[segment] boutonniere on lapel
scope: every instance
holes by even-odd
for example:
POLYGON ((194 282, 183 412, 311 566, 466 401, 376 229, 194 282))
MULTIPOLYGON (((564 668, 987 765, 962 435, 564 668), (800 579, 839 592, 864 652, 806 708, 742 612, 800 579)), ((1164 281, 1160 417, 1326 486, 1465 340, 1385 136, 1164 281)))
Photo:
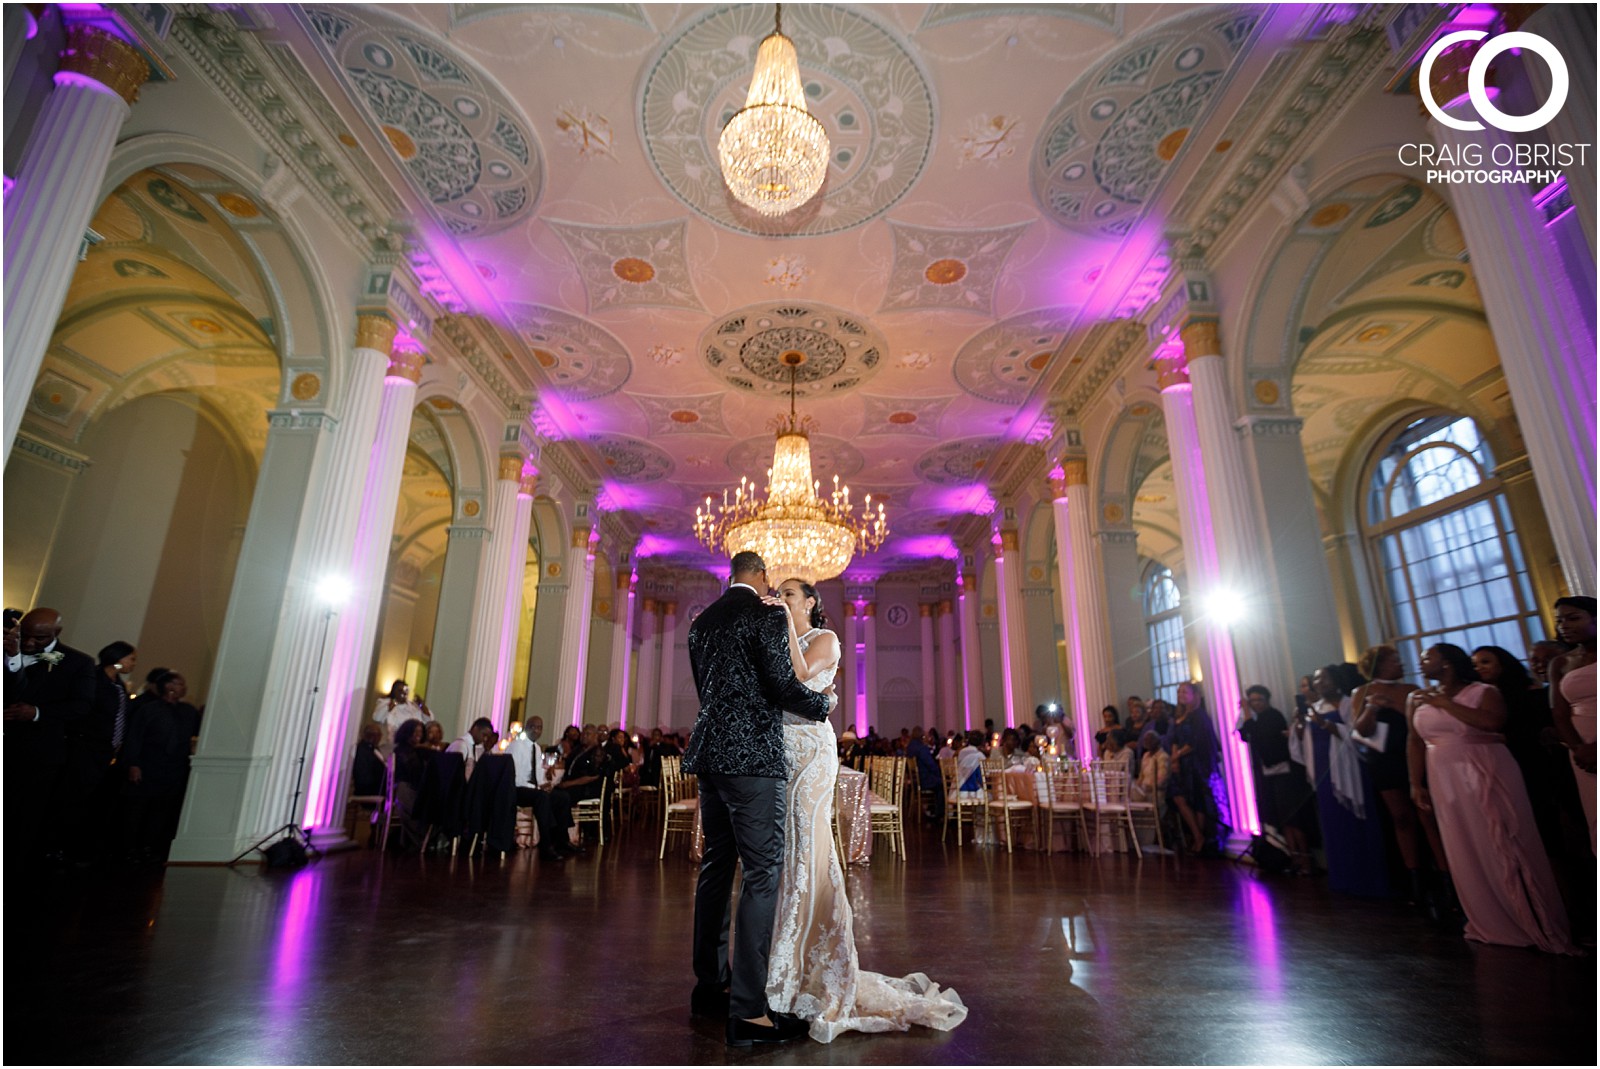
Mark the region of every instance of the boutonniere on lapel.
POLYGON ((47 673, 64 660, 64 653, 59 650, 53 650, 40 653, 36 656, 36 660, 48 664, 47 673))

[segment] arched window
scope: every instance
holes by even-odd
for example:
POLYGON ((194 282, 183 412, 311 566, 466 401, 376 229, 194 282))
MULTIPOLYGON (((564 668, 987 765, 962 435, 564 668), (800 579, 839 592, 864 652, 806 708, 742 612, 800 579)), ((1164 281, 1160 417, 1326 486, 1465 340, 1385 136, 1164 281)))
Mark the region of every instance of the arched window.
POLYGON ((1181 608, 1181 593, 1169 567, 1154 565, 1147 571, 1143 595, 1144 608, 1151 661, 1154 697, 1175 703, 1177 686, 1190 677, 1181 608))
POLYGON ((1541 631, 1527 566, 1489 445, 1472 419, 1451 414, 1438 414, 1410 421, 1378 450, 1367 483, 1366 529, 1369 554, 1384 583, 1387 628, 1409 672, 1415 671, 1423 649, 1437 642, 1455 643, 1469 651, 1478 645, 1498 645, 1520 655, 1541 631))

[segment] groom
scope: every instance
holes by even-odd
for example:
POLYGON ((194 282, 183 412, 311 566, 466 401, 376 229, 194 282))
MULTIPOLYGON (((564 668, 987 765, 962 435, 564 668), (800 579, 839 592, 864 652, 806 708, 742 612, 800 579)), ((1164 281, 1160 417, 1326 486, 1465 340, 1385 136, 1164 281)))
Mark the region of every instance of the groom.
POLYGON ((784 845, 785 771, 782 711, 822 722, 834 700, 799 683, 788 650, 788 621, 784 610, 761 601, 769 587, 764 561, 754 552, 741 552, 732 557, 730 589, 696 618, 688 635, 689 653, 701 706, 682 764, 683 772, 698 775, 704 847, 695 900, 693 963, 697 984, 691 995, 691 1011, 700 1015, 727 1014, 727 1044, 738 1047, 788 1041, 806 1033, 806 1024, 794 1017, 771 1017, 764 995, 784 845), (728 943, 732 887, 736 860, 744 865, 737 938, 730 970, 728 943))

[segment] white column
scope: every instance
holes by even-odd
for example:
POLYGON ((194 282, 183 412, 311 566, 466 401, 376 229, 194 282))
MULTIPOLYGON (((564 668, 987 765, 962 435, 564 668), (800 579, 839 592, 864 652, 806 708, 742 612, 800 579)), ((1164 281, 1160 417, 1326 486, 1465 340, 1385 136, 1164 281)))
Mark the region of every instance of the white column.
POLYGON ((939 709, 937 726, 941 733, 953 731, 959 726, 958 713, 960 699, 957 682, 958 655, 955 640, 955 622, 951 600, 946 599, 939 602, 937 610, 937 631, 939 679, 939 709))
MULTIPOLYGON (((1569 191, 1593 256, 1596 242, 1596 170, 1595 149, 1596 113, 1595 82, 1591 73, 1597 68, 1595 13, 1594 5, 1549 3, 1541 5, 1527 17, 1520 29, 1536 34, 1555 44, 1568 65, 1570 78, 1568 99, 1544 130, 1552 144, 1591 144, 1586 159, 1563 168, 1569 191)), ((1520 59, 1540 102, 1549 99, 1552 71, 1537 55, 1524 51, 1520 59)))
POLYGON ((933 613, 935 608, 934 604, 922 603, 919 608, 922 708, 921 721, 923 725, 932 727, 937 721, 937 695, 935 662, 934 621, 933 613))
POLYGON ((852 601, 846 600, 845 605, 844 634, 844 649, 842 655, 842 665, 845 681, 842 695, 843 703, 843 717, 845 725, 859 737, 865 735, 858 696, 860 677, 858 659, 858 606, 852 601))
POLYGON ((1130 696, 1136 695, 1148 699, 1151 694, 1152 676, 1147 633, 1144 617, 1136 532, 1130 529, 1100 531, 1097 536, 1109 625, 1109 643, 1113 657, 1117 702, 1120 706, 1130 696))
POLYGON ((1105 587, 1101 564, 1096 555, 1092 529, 1092 507, 1087 478, 1087 461, 1081 457, 1066 459, 1052 477, 1054 521, 1067 656, 1074 731, 1079 760, 1087 765, 1094 757, 1094 733, 1098 728, 1099 710, 1105 703, 1117 704, 1112 673, 1105 587))
POLYGON ((553 714, 557 720, 581 726, 582 722, 587 671, 587 659, 593 608, 594 569, 587 528, 574 527, 566 565, 570 584, 564 618, 553 714))
POLYGON ((981 724, 984 719, 983 708, 982 656, 977 621, 980 612, 979 593, 976 582, 969 578, 958 576, 957 584, 961 591, 957 599, 962 675, 962 692, 959 727, 963 730, 972 730, 974 723, 981 724))
POLYGON ((491 719, 497 731, 504 732, 509 708, 509 672, 515 650, 532 507, 533 480, 524 483, 523 457, 509 453, 498 458, 498 477, 490 495, 488 522, 490 537, 479 564, 460 708, 463 720, 469 724, 482 716, 491 719))
POLYGON ((358 316, 357 348, 381 355, 387 364, 377 419, 366 462, 359 466, 364 476, 359 492, 360 505, 353 541, 342 573, 351 592, 338 617, 321 708, 315 755, 311 762, 306 812, 309 825, 342 835, 343 797, 349 771, 348 752, 372 696, 367 691, 376 632, 383 602, 400 485, 411 420, 424 357, 420 352, 391 354, 396 327, 386 316, 358 316))
MULTIPOLYGON (((615 714, 618 726, 629 729, 629 686, 631 679, 630 663, 634 594, 632 588, 633 575, 630 568, 622 565, 616 574, 615 607, 617 618, 613 631, 613 640, 608 708, 615 714)), ((634 723, 631 729, 636 733, 640 726, 634 723)))
POLYGON ((120 130, 149 72, 148 65, 130 45, 91 25, 69 24, 59 67, 32 134, 22 154, 14 185, 4 198, 4 286, 3 307, 4 455, 8 458, 70 285, 85 232, 99 203, 100 190, 120 130))
POLYGON ((862 704, 858 712, 859 719, 867 726, 875 725, 882 726, 878 708, 880 677, 879 679, 875 621, 876 613, 876 602, 867 602, 862 605, 861 636, 862 651, 861 660, 861 669, 863 684, 862 704))
POLYGON ((997 552, 995 567, 998 584, 1005 723, 1006 727, 1015 727, 1019 716, 1028 721, 1032 720, 1032 711, 1021 587, 1022 558, 1018 532, 1014 529, 1005 529, 995 535, 994 542, 997 552))
MULTIPOLYGON (((1162 402, 1179 513, 1189 597, 1196 591, 1215 590, 1220 576, 1199 438, 1195 422, 1190 383, 1179 345, 1157 354, 1162 402)), ((1230 822, 1236 832, 1257 834, 1260 830, 1247 752, 1231 725, 1242 693, 1233 648, 1227 629, 1202 622, 1195 624, 1201 635, 1205 672, 1204 689, 1223 760, 1230 822)))
MULTIPOLYGON (((1484 183, 1451 187, 1459 220, 1551 533, 1571 593, 1595 594, 1596 514, 1596 349, 1559 256, 1524 185, 1484 183)), ((1429 126, 1437 143, 1460 153, 1468 144, 1491 160, 1495 147, 1514 144, 1514 138, 1488 125, 1480 131, 1458 131, 1433 121, 1429 126)), ((1444 107, 1451 117, 1476 120, 1476 110, 1465 96, 1444 107)))
POLYGON ((1191 384, 1193 407, 1218 560, 1218 587, 1200 593, 1218 597, 1219 589, 1242 606, 1241 618, 1233 628, 1233 644, 1240 678, 1246 685, 1263 684, 1276 692, 1294 677, 1286 639, 1287 630, 1256 497, 1246 471, 1243 451, 1228 396, 1228 382, 1214 320, 1198 319, 1183 325, 1182 337, 1191 384))
POLYGON ((661 645, 659 657, 660 673, 657 724, 664 727, 673 724, 673 688, 675 683, 676 649, 676 602, 668 601, 662 604, 661 645))
POLYGON ((658 605, 654 599, 647 597, 642 602, 640 624, 641 642, 636 686, 635 711, 636 728, 643 732, 662 725, 657 723, 658 664, 660 647, 658 605))

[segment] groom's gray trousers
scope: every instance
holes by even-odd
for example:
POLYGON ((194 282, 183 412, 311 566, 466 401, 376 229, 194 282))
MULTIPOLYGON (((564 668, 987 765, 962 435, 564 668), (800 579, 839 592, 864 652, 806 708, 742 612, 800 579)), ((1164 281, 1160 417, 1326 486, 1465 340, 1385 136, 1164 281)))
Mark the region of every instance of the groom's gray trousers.
POLYGON ((783 778, 707 774, 699 776, 699 795, 704 844, 695 900, 693 964, 698 983, 706 987, 730 985, 729 1016, 755 1020, 768 1012, 765 991, 783 853, 786 797, 783 778), (742 862, 743 870, 736 939, 730 969, 728 948, 732 889, 736 862, 742 862))

